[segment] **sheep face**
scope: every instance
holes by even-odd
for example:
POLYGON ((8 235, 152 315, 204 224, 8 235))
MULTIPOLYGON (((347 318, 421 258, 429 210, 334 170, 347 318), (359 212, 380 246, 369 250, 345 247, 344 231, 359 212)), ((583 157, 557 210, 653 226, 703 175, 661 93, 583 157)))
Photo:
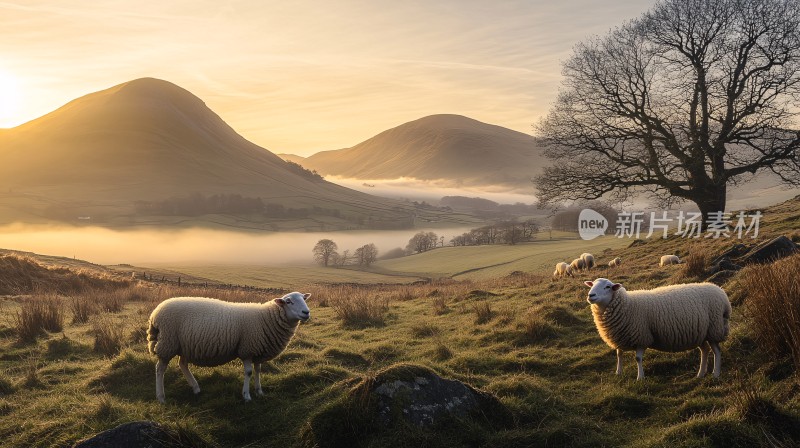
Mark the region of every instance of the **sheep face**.
POLYGON ((613 293, 619 289, 622 285, 618 283, 614 283, 606 278, 599 278, 594 281, 595 282, 589 281, 584 282, 586 286, 590 287, 590 290, 588 294, 587 300, 590 304, 597 305, 601 307, 605 307, 609 305, 613 297, 613 293))
POLYGON ((293 292, 282 296, 284 297, 274 299, 274 301, 284 308, 287 318, 291 321, 298 321, 305 322, 310 319, 310 311, 306 303, 311 294, 305 293, 293 292))

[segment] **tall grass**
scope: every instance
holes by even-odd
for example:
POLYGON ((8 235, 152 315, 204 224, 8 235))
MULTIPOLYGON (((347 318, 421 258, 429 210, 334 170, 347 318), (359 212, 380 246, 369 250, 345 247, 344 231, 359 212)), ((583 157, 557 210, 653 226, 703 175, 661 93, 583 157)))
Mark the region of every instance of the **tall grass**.
POLYGON ((771 264, 752 266, 742 271, 739 286, 746 293, 745 305, 748 315, 751 320, 756 338, 763 347, 774 355, 792 357, 796 370, 800 370, 800 254, 796 254, 771 264))
POLYGON ((334 311, 337 317, 347 326, 353 326, 358 327, 383 325, 385 322, 385 317, 388 310, 388 298, 366 288, 350 286, 339 286, 332 287, 328 294, 327 301, 329 305, 334 311))
POLYGON ((14 323, 18 337, 21 342, 32 342, 45 331, 54 332, 63 331, 64 317, 63 299, 54 295, 45 295, 43 296, 35 296, 23 302, 19 311, 15 314, 14 323))
POLYGON ((684 279, 700 279, 705 277, 710 260, 709 250, 702 248, 695 248, 683 259, 682 268, 679 272, 678 277, 684 279))
POLYGON ((115 322, 109 314, 100 314, 94 320, 92 326, 92 332, 95 338, 94 345, 94 351, 107 356, 112 356, 120 352, 123 346, 125 338, 125 324, 115 322))

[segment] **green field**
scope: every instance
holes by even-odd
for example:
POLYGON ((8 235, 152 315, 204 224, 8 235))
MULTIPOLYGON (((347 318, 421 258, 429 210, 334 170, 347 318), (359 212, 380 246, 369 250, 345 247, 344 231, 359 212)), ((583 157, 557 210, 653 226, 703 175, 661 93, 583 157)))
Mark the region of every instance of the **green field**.
POLYGON ((329 284, 334 283, 380 284, 407 283, 427 279, 449 278, 478 280, 504 276, 512 272, 532 272, 547 271, 559 261, 569 262, 584 252, 595 253, 598 263, 605 265, 610 258, 603 253, 629 245, 631 240, 608 236, 586 241, 561 236, 561 239, 542 240, 514 245, 493 245, 439 248, 426 252, 400 258, 380 261, 365 270, 354 266, 338 267, 323 267, 315 264, 299 265, 277 265, 271 266, 247 264, 235 265, 206 265, 174 264, 158 265, 159 267, 219 282, 264 287, 293 288, 300 284, 315 283, 329 284))
MULTIPOLYGON (((552 280, 550 262, 587 249, 586 242, 564 241, 548 246, 527 262, 543 266, 521 274, 405 285, 341 286, 319 284, 323 268, 283 274, 296 290, 311 292, 312 321, 302 326, 285 352, 264 366, 264 395, 245 405, 241 399, 242 364, 237 362, 214 368, 192 368, 203 391, 194 397, 174 360, 166 374, 166 405, 157 404, 154 394, 154 358, 146 353, 143 330, 150 312, 164 297, 189 294, 216 296, 231 300, 266 300, 273 296, 250 291, 179 289, 140 281, 118 293, 89 291, 54 299, 40 289, 1 298, 0 316, 0 441, 8 447, 69 446, 78 440, 128 421, 151 420, 163 423, 180 435, 186 446, 351 447, 497 447, 542 446, 707 447, 795 446, 800 437, 800 361, 791 358, 798 341, 769 352, 763 336, 792 321, 775 319, 759 325, 750 302, 767 284, 752 288, 769 271, 791 273, 775 280, 787 289, 796 288, 800 255, 763 268, 746 267, 724 284, 733 304, 729 337, 723 344, 722 378, 697 379, 698 351, 667 353, 647 350, 644 363, 646 378, 637 382, 633 354, 626 354, 622 376, 614 376, 615 354, 597 335, 581 278, 552 280), (355 386, 402 362, 422 366, 495 395, 512 417, 503 423, 484 415, 449 420, 443 425, 420 429, 397 419, 388 429, 375 424, 376 404, 355 393, 355 386), (19 341, 17 319, 26 303, 50 299, 64 311, 63 329, 40 334, 34 341, 19 341), (100 312, 84 323, 72 323, 71 301, 84 299, 107 305, 115 297, 122 299, 120 309, 100 312), (117 332, 118 352, 102 352, 103 331, 117 332), (373 309, 368 317, 345 310, 373 309)), ((630 247, 613 247, 600 258, 622 256, 623 267, 584 276, 607 276, 633 289, 704 280, 705 274, 692 271, 690 263, 658 268, 657 255, 677 252, 710 259, 736 241, 670 238, 630 247)), ((800 242, 800 198, 766 210, 762 233, 756 243, 784 234, 800 242)), ((416 261, 439 258, 442 273, 458 273, 466 260, 480 261, 443 250, 421 255, 416 261)), ((480 266, 512 260, 485 251, 480 266)), ((524 257, 534 245, 496 248, 518 252, 514 257, 524 257)), ((596 256, 615 240, 593 242, 596 256)), ((779 291, 762 298, 771 303, 779 291)), ((330 268, 337 275, 354 273, 330 268)))

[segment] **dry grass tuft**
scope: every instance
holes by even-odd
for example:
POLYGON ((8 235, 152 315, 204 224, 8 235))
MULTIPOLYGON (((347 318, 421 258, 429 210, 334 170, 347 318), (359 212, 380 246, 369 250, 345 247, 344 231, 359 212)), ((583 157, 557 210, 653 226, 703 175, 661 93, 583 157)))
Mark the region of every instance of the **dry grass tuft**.
POLYGON ((125 326, 120 323, 116 323, 111 316, 104 314, 100 314, 94 320, 92 326, 92 332, 95 338, 94 347, 95 352, 108 356, 113 356, 120 352, 123 346, 125 338, 125 326))
POLYGON ((796 254, 771 264, 752 266, 741 271, 739 286, 746 293, 745 306, 758 342, 773 355, 792 357, 796 370, 800 369, 800 307, 800 254, 796 254))
POLYGON ((475 324, 482 324, 490 321, 494 315, 494 313, 488 301, 483 301, 477 303, 473 305, 473 311, 476 315, 475 324))
POLYGON ((684 279, 701 279, 705 277, 710 260, 708 249, 698 248, 693 250, 683 259, 682 268, 678 273, 678 277, 684 279))
POLYGON ((366 288, 350 286, 337 286, 332 288, 328 293, 328 303, 338 317, 347 326, 355 327, 376 326, 384 325, 387 311, 388 311, 388 299, 385 297, 366 288))
POLYGON ((15 315, 14 321, 18 337, 21 342, 32 342, 45 331, 54 332, 58 332, 63 330, 64 314, 62 299, 54 295, 44 295, 30 298, 21 304, 21 309, 15 315))

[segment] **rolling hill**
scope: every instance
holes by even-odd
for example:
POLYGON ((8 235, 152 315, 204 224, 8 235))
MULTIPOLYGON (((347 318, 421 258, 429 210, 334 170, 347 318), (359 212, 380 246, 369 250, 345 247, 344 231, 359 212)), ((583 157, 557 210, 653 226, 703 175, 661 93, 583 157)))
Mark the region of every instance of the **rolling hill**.
POLYGON ((305 158, 288 154, 280 156, 326 175, 332 175, 360 179, 390 179, 409 177, 424 180, 440 180, 451 185, 483 185, 530 186, 530 178, 537 173, 546 161, 530 135, 482 122, 461 115, 440 114, 421 118, 385 131, 351 148, 320 152, 305 158))
MULTIPOLYGON (((304 223, 305 229, 321 225, 330 228, 357 227, 367 221, 397 222, 410 216, 414 211, 409 205, 368 195, 327 182, 289 164, 271 152, 250 142, 236 132, 192 93, 166 81, 145 77, 81 97, 38 119, 0 133, 0 214, 0 219, 7 221, 34 221, 42 217, 73 219, 78 216, 114 224, 161 223, 164 219, 144 218, 136 211, 135 204, 147 204, 163 213, 164 201, 176 198, 221 196, 260 199, 277 211, 293 210, 291 216, 274 216, 281 219, 323 216, 318 223, 304 223)), ((263 221, 265 217, 259 216, 248 220, 263 221)), ((226 225, 239 225, 227 219, 226 225)))

